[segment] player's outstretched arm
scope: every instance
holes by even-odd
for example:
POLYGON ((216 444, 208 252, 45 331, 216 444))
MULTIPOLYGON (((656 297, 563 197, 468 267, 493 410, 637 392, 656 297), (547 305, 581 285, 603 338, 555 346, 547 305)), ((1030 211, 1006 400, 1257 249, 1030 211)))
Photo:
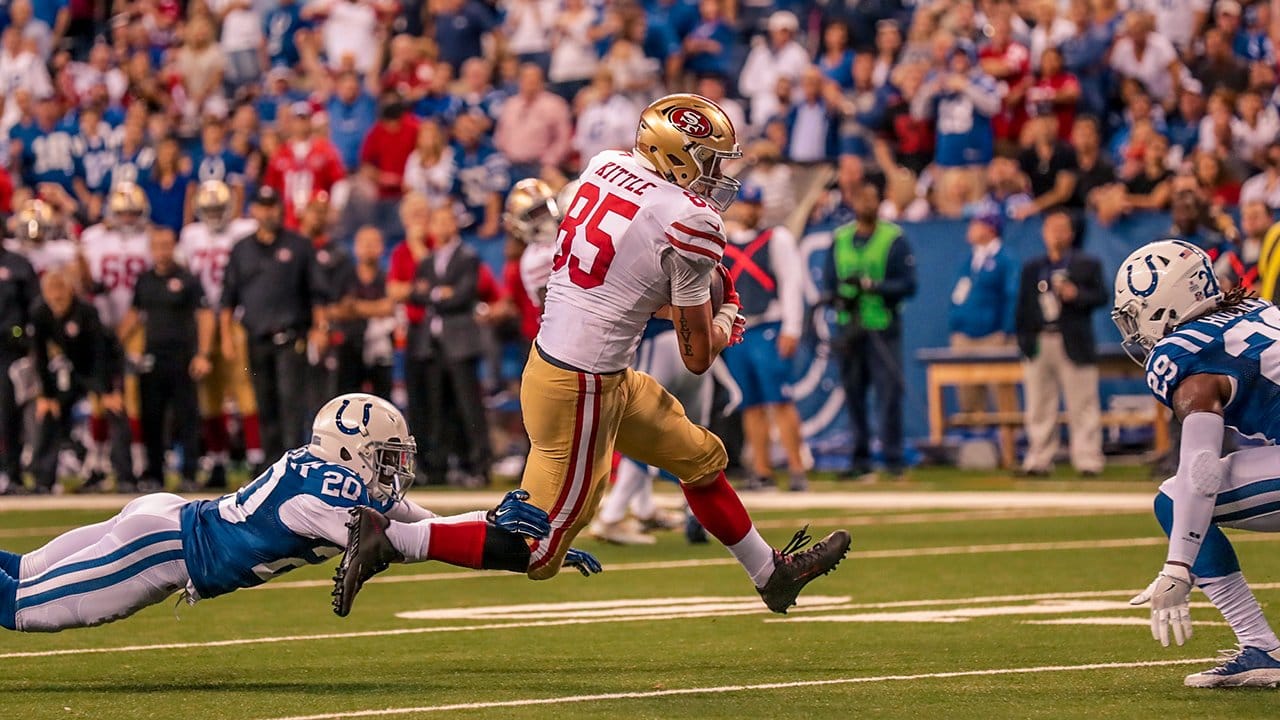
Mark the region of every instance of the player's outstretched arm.
POLYGON ((1225 377, 1201 374, 1188 377, 1177 386, 1172 398, 1173 408, 1182 425, 1178 472, 1165 489, 1173 501, 1173 520, 1166 563, 1156 578, 1146 590, 1131 600, 1133 605, 1152 604, 1152 636, 1168 647, 1171 629, 1176 645, 1182 645, 1192 634, 1189 606, 1189 595, 1194 581, 1191 570, 1210 525, 1217 495, 1228 469, 1221 458, 1224 423, 1222 412, 1223 398, 1229 395, 1230 390, 1225 377))

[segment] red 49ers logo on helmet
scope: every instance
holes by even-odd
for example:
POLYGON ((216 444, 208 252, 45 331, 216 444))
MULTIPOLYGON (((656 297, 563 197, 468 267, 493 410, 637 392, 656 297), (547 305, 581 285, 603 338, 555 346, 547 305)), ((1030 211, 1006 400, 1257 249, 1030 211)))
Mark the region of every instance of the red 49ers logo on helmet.
POLYGON ((692 108, 678 107, 671 112, 669 118, 673 126, 688 136, 696 138, 706 138, 712 133, 711 121, 702 113, 692 108))

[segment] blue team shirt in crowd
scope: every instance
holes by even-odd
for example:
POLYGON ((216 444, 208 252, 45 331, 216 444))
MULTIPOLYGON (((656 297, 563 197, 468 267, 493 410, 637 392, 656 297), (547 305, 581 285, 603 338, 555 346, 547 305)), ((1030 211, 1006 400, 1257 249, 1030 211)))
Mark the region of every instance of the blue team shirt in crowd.
MULTIPOLYGON (((993 156, 994 146, 992 119, 977 110, 970 99, 964 93, 944 91, 935 98, 936 138, 935 159, 938 165, 945 167, 956 167, 990 163, 993 156)), ((975 74, 969 78, 980 90, 994 94, 998 91, 994 79, 984 74, 975 74)))
POLYGON ((723 21, 701 23, 690 32, 689 37, 714 41, 720 44, 720 51, 716 53, 699 52, 690 54, 685 63, 685 69, 694 74, 710 74, 726 77, 730 75, 733 50, 736 34, 732 27, 723 21))
POLYGON ((106 132, 100 130, 96 137, 89 137, 83 134, 75 136, 73 152, 75 167, 74 173, 85 185, 92 194, 102 194, 108 190, 112 169, 119 158, 119 149, 106 132))
POLYGON ((184 173, 178 174, 170 186, 165 187, 149 172, 141 177, 139 184, 147 196, 151 210, 150 218, 153 224, 171 229, 176 233, 180 232, 184 224, 184 214, 187 190, 192 182, 192 177, 184 173))
POLYGON ((68 193, 72 193, 76 167, 74 153, 74 137, 79 130, 64 124, 58 124, 50 131, 45 131, 36 122, 16 124, 10 131, 9 138, 22 142, 22 151, 20 159, 22 183, 32 189, 41 183, 55 183, 63 187, 68 193))
POLYGON ((55 27, 58 14, 63 9, 69 7, 69 0, 33 0, 32 5, 33 14, 34 18, 45 22, 51 29, 55 27))
POLYGON ((458 12, 436 14, 434 19, 435 37, 440 59, 451 64, 456 71, 466 59, 483 56, 481 43, 483 35, 495 27, 495 18, 486 6, 475 0, 466 0, 458 12))
POLYGON ((304 449, 297 449, 286 454, 253 482, 236 492, 215 500, 196 500, 181 510, 181 533, 184 557, 192 584, 201 598, 207 599, 239 589, 253 587, 287 571, 308 564, 316 564, 335 555, 341 550, 329 541, 303 536, 291 529, 281 515, 281 507, 297 496, 311 496, 334 508, 366 506, 386 514, 394 502, 376 500, 368 495, 365 485, 353 471, 343 466, 319 460, 304 449))
POLYGON ((264 34, 269 61, 272 66, 292 67, 297 65, 300 59, 295 39, 297 32, 308 25, 301 17, 301 5, 297 2, 288 5, 278 4, 264 16, 264 34))
POLYGON ((1247 436, 1258 436, 1274 442, 1280 441, 1280 365, 1273 360, 1280 349, 1280 309, 1263 300, 1253 299, 1236 308, 1215 313, 1185 324, 1156 344, 1146 364, 1148 386, 1159 401, 1172 408, 1173 393, 1182 380, 1198 373, 1230 377, 1235 391, 1223 410, 1225 423, 1247 436))
POLYGON ((141 183, 145 176, 149 174, 155 162, 155 149, 148 145, 143 145, 130 153, 121 148, 117 164, 110 170, 106 186, 111 187, 121 182, 130 182, 141 183))
POLYGON ((457 143, 452 144, 455 169, 453 174, 454 184, 450 194, 459 199, 465 208, 465 213, 459 219, 459 227, 465 229, 482 222, 491 193, 505 194, 510 184, 510 169, 507 160, 486 140, 482 140, 476 147, 469 150, 457 143))
POLYGON ((347 171, 352 172, 359 168, 361 146, 366 135, 377 119, 377 100, 367 92, 361 91, 352 103, 344 103, 335 95, 328 101, 327 112, 329 119, 331 138, 347 171))

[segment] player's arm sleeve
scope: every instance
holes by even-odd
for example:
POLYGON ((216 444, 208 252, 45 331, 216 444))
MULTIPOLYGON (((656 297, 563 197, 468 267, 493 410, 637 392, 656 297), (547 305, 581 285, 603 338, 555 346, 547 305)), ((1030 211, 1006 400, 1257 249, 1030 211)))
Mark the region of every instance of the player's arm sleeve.
POLYGON ((331 505, 313 495, 299 494, 283 503, 279 509, 279 520, 292 532, 303 537, 327 541, 339 547, 346 547, 348 532, 346 525, 349 519, 348 508, 331 505))
POLYGON ((662 254, 663 266, 671 279, 672 305, 686 307, 700 305, 710 299, 708 276, 714 266, 721 261, 725 244, 723 228, 718 218, 707 209, 687 214, 673 222, 663 231, 671 251, 662 254))
POLYGON ((398 522, 409 523, 435 518, 440 516, 407 499, 402 499, 393 505, 385 514, 387 518, 398 522))
POLYGON ((786 228, 778 227, 773 230, 769 243, 770 260, 776 280, 781 313, 781 335, 798 338, 803 333, 804 311, 804 276, 798 250, 794 236, 786 228))
POLYGON ((705 260, 691 259, 677 252, 667 251, 661 255, 661 264, 670 279, 671 293, 671 304, 678 307, 692 307, 702 305, 710 300, 709 276, 715 263, 705 260))
POLYGON ((1224 416, 1210 412, 1195 412, 1183 419, 1179 455, 1178 471, 1172 482, 1166 484, 1163 491, 1173 499, 1173 517, 1167 558, 1167 562, 1184 564, 1188 567, 1194 565, 1204 537, 1211 523, 1217 495, 1226 477, 1230 465, 1221 458, 1224 429, 1224 416))

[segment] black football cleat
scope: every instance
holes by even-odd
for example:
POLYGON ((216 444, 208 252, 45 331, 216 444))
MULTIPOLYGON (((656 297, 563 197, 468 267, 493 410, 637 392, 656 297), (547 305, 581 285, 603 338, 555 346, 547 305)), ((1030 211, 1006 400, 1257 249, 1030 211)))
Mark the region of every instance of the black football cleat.
POLYGON ((774 571, 766 585, 757 589, 768 608, 775 613, 786 614, 788 609, 795 604, 797 596, 809 582, 834 570, 847 554, 851 543, 851 536, 844 530, 834 531, 807 550, 802 550, 811 540, 806 527, 795 534, 790 542, 781 551, 774 550, 774 571))
POLYGON ((348 536, 346 549, 335 573, 332 605, 336 616, 345 617, 349 614, 356 595, 361 591, 362 585, 375 575, 387 569, 391 563, 403 561, 404 557, 393 546, 385 533, 390 521, 380 513, 365 507, 352 507, 349 512, 351 519, 347 522, 348 536))

